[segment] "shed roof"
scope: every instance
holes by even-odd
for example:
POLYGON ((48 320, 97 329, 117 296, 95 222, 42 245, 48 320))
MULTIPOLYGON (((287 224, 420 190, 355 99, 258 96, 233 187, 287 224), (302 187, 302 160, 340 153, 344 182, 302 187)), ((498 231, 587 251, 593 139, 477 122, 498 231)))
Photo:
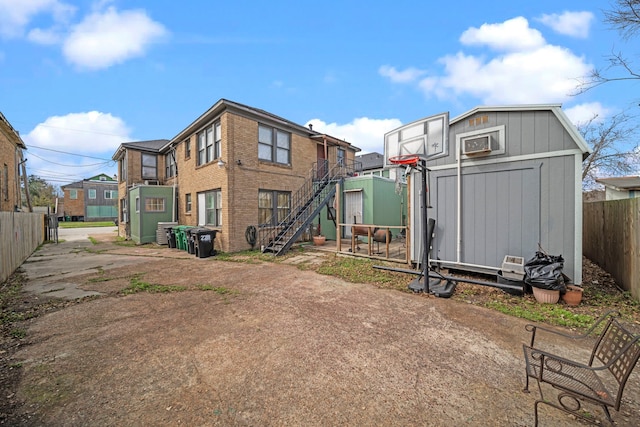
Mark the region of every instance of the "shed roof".
POLYGON ((612 187, 616 189, 623 190, 640 190, 640 176, 627 176, 623 177, 616 177, 602 178, 596 179, 596 182, 600 183, 608 187, 612 187))

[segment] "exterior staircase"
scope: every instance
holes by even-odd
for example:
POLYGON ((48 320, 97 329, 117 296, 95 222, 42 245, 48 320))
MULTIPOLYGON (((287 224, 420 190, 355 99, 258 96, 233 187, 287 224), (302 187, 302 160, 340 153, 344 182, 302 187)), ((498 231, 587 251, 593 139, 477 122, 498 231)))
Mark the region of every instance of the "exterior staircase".
POLYGON ((316 162, 306 181, 291 198, 291 208, 288 216, 279 222, 277 226, 266 226, 260 228, 260 246, 263 252, 270 252, 277 256, 286 253, 299 238, 310 226, 322 209, 336 192, 336 183, 341 182, 345 177, 354 175, 354 167, 337 164, 330 167, 326 160, 316 162))

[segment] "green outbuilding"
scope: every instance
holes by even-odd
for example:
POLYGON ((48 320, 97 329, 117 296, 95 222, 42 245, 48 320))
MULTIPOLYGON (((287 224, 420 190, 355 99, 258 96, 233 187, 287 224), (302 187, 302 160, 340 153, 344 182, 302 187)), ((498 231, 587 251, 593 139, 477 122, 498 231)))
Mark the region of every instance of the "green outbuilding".
POLYGON ((169 222, 174 221, 174 210, 175 190, 173 186, 151 185, 137 185, 129 190, 129 205, 132 211, 130 215, 130 231, 131 239, 137 244, 142 244, 155 242, 157 237, 156 232, 159 222, 169 222))

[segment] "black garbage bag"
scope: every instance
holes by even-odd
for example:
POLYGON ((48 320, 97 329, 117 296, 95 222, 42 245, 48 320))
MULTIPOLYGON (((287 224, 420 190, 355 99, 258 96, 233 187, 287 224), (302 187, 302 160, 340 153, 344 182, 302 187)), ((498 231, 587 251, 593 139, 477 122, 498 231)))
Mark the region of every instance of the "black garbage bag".
POLYGON ((566 290, 564 277, 562 272, 564 261, 561 255, 556 256, 552 255, 548 255, 538 251, 535 256, 526 262, 524 266, 525 274, 525 283, 531 286, 543 289, 552 290, 558 290, 563 294, 566 290))

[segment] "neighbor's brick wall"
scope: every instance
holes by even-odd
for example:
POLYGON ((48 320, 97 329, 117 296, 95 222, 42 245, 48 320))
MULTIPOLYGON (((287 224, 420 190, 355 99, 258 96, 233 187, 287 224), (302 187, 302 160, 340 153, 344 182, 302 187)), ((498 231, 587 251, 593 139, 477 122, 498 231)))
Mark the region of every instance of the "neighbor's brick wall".
POLYGON ((85 216, 84 191, 82 188, 73 188, 73 190, 77 190, 77 199, 71 199, 70 192, 71 189, 64 189, 64 215, 73 216, 85 216))
POLYGON ((15 206, 19 204, 20 197, 18 191, 19 186, 18 179, 19 181, 18 167, 19 157, 16 143, 13 139, 17 138, 13 132, 13 130, 8 127, 4 121, 0 120, 0 211, 13 211, 15 206), (7 180, 5 183, 5 164, 7 168, 7 180), (7 196, 5 199, 5 185, 7 189, 7 196))

